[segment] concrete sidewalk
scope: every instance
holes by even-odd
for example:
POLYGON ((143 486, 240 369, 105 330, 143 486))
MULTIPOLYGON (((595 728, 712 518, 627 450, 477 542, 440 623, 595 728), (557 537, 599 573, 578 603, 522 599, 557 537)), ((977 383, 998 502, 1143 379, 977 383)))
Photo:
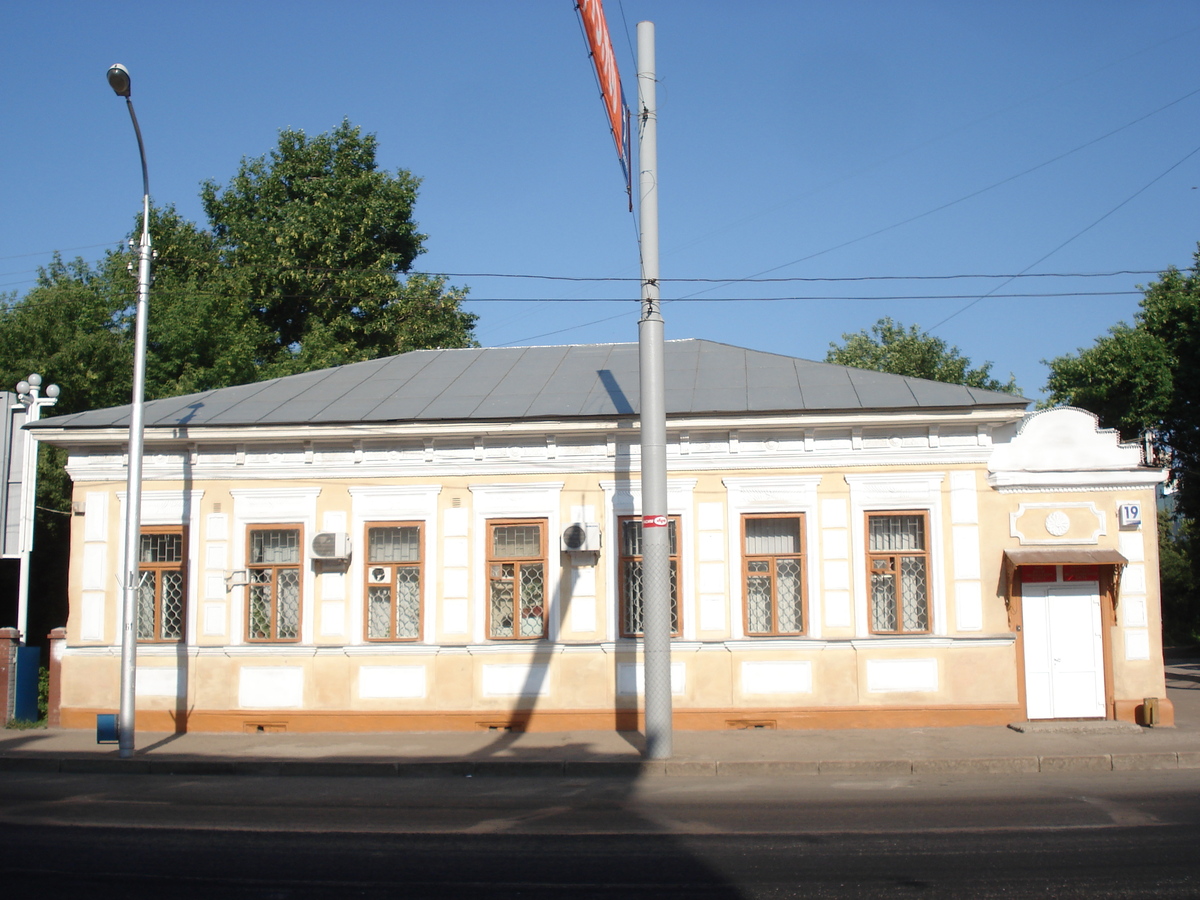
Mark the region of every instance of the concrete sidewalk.
POLYGON ((212 733, 165 734, 139 733, 135 757, 119 760, 115 744, 97 744, 92 730, 8 730, 0 733, 0 771, 203 775, 420 776, 675 776, 894 775, 949 773, 1015 773, 1200 769, 1200 660, 1174 660, 1168 666, 1168 694, 1176 709, 1176 727, 1152 729, 1114 722, 1040 723, 1022 732, 1005 727, 975 727, 861 730, 674 732, 672 760, 648 761, 641 759, 642 735, 628 732, 507 732, 246 734, 212 733))

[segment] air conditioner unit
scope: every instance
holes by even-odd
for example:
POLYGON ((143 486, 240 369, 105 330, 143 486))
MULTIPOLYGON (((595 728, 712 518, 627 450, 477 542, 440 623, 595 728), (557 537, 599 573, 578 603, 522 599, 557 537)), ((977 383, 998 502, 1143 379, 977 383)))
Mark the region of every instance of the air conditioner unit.
POLYGON ((377 566, 369 568, 368 577, 369 583, 374 584, 385 584, 389 581, 387 568, 377 566))
POLYGON ((323 532, 315 535, 311 541, 311 553, 314 559, 331 560, 347 559, 351 553, 351 543, 349 534, 336 532, 323 532))
POLYGON ((598 523, 573 523, 565 528, 561 536, 561 550, 568 552, 598 552, 601 548, 601 533, 598 523))

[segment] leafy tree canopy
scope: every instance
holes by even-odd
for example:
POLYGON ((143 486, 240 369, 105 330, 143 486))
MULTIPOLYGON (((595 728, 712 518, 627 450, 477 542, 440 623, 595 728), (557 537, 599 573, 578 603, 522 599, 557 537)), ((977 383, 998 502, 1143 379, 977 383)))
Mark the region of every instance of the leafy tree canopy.
MULTIPOLYGON (((345 122, 331 132, 311 138, 298 131, 281 131, 276 149, 261 158, 245 159, 229 185, 203 184, 200 195, 208 221, 204 228, 182 218, 173 207, 152 206, 150 228, 155 254, 148 326, 146 397, 153 400, 420 349, 473 346, 474 316, 460 308, 466 293, 437 277, 408 274, 425 241, 412 216, 419 181, 406 171, 390 173, 378 169, 376 138, 345 122)), ((136 254, 122 247, 94 264, 55 257, 24 297, 0 295, 0 379, 9 389, 33 371, 61 387, 54 415, 130 403, 136 293, 136 254)), ((41 594, 61 601, 30 629, 34 637, 65 621, 66 514, 40 517, 33 573, 41 594)), ((43 447, 39 463, 39 507, 67 512, 71 494, 62 451, 43 447)), ((140 214, 130 234, 141 236, 140 214)))
POLYGON ((971 361, 955 346, 948 346, 945 341, 920 330, 916 325, 907 327, 884 316, 869 329, 842 335, 843 344, 831 343, 825 361, 829 363, 1009 393, 1020 396, 1020 391, 1012 376, 1003 383, 991 377, 992 362, 987 362, 976 368, 971 368, 971 361))
POLYGON ((1173 514, 1160 516, 1160 583, 1162 588, 1164 629, 1175 641, 1200 639, 1200 543, 1195 538, 1200 511, 1200 248, 1188 273, 1171 268, 1145 288, 1133 324, 1118 323, 1089 347, 1049 360, 1050 374, 1046 387, 1050 404, 1065 403, 1096 412, 1103 426, 1118 429, 1125 440, 1135 440, 1145 433, 1151 434, 1161 458, 1170 465, 1175 488, 1173 514))
POLYGON ((1103 426, 1117 428, 1125 440, 1137 440, 1143 432, 1153 432, 1157 444, 1167 455, 1180 490, 1179 504, 1182 514, 1195 519, 1200 512, 1200 249, 1186 274, 1172 267, 1144 289, 1133 326, 1120 322, 1091 346, 1046 362, 1051 372, 1046 386, 1050 404, 1064 403, 1085 408, 1097 414, 1103 426))
POLYGON ((379 170, 376 161, 376 139, 344 121, 336 130, 310 139, 303 131, 283 130, 276 148, 267 156, 244 160, 234 178, 223 188, 210 181, 203 185, 201 196, 223 267, 237 274, 237 285, 255 319, 263 326, 260 362, 274 375, 388 355, 423 347, 470 346, 474 316, 460 310, 463 291, 446 291, 443 281, 428 278, 400 279, 423 249, 424 239, 412 217, 419 181, 404 169, 392 174, 379 170))
MULTIPOLYGON (((375 138, 344 121, 335 131, 310 138, 300 131, 282 131, 276 149, 266 156, 245 161, 226 188, 205 182, 200 195, 210 222, 205 229, 181 217, 173 207, 152 206, 150 227, 155 255, 149 313, 146 394, 151 400, 426 348, 473 346, 474 315, 461 310, 466 290, 448 287, 441 277, 405 274, 425 247, 412 215, 419 181, 403 170, 393 175, 378 169, 375 138)), ((129 403, 136 294, 136 253, 124 248, 108 252, 97 264, 55 258, 24 298, 7 297, 0 306, 0 375, 12 384, 34 370, 63 388, 58 413, 129 403)), ((140 214, 130 234, 141 234, 140 214)))

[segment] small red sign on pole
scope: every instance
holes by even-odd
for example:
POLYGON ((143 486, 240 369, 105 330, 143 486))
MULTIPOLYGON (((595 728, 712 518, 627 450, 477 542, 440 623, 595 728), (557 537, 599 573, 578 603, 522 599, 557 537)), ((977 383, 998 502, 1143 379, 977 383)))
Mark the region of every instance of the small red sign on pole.
POLYGON ((655 516, 651 515, 647 515, 642 517, 643 528, 658 527, 668 527, 668 517, 661 515, 655 516))

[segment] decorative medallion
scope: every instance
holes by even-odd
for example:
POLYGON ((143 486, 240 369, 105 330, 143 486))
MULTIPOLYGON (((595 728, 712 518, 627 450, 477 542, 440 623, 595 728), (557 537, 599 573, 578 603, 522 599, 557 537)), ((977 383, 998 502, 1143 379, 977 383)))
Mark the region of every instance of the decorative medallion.
POLYGON ((1066 513, 1060 510, 1056 510, 1047 515, 1045 521, 1045 528, 1046 532, 1055 537, 1061 537, 1070 529, 1070 518, 1066 513))

